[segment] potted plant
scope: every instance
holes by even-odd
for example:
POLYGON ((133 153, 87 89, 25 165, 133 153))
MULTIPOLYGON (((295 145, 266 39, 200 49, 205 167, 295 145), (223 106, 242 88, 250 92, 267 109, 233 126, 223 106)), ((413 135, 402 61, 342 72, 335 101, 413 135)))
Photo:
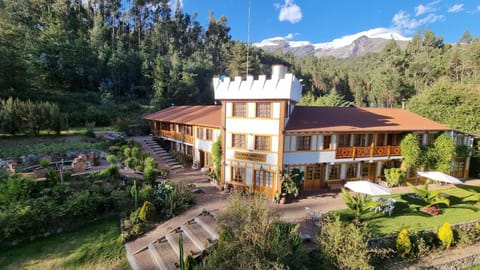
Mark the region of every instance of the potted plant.
POLYGON ((299 195, 300 187, 302 186, 303 176, 303 172, 300 172, 299 169, 294 169, 288 174, 284 174, 282 177, 282 192, 285 196, 284 197, 288 196, 289 195, 293 195, 294 198, 297 198, 299 195))

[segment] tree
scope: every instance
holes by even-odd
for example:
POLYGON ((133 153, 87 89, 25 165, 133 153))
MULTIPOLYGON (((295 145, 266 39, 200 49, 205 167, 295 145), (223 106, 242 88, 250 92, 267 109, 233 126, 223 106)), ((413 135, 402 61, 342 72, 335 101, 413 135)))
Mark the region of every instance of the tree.
POLYGON ((405 166, 407 170, 413 168, 420 166, 421 151, 418 139, 417 138, 414 134, 410 133, 409 133, 401 140, 400 147, 403 158, 405 162, 405 166))
POLYGON ((228 49, 230 42, 231 38, 229 34, 230 28, 227 24, 227 19, 225 16, 221 16, 217 21, 214 16, 213 11, 209 11, 209 23, 205 32, 205 40, 204 40, 206 56, 210 62, 213 69, 213 74, 217 75, 221 75, 226 69, 226 60, 228 56, 228 49))
POLYGON ((456 151, 455 145, 452 138, 445 133, 443 133, 437 137, 434 143, 434 147, 436 156, 436 165, 435 169, 444 173, 448 173, 450 170, 451 163, 455 155, 455 149, 456 151))

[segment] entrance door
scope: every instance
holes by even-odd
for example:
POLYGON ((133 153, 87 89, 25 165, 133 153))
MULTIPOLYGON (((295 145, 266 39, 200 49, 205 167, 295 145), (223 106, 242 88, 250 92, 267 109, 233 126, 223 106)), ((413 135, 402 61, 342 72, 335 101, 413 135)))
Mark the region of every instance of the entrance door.
POLYGON ((325 177, 325 165, 323 164, 313 164, 315 165, 310 165, 306 166, 306 168, 304 176, 304 189, 307 190, 311 190, 318 189, 322 188, 326 186, 325 177))
POLYGON ((376 173, 377 163, 375 162, 371 163, 362 163, 362 167, 361 174, 362 179, 366 180, 375 181, 376 177, 376 173))
POLYGON ((199 150, 199 158, 200 156, 199 164, 199 168, 204 168, 205 166, 205 152, 201 150, 199 150))
POLYGON ((254 188, 255 192, 258 192, 266 195, 270 197, 274 196, 273 195, 274 179, 274 173, 270 171, 262 170, 254 170, 254 182, 253 180, 254 188))

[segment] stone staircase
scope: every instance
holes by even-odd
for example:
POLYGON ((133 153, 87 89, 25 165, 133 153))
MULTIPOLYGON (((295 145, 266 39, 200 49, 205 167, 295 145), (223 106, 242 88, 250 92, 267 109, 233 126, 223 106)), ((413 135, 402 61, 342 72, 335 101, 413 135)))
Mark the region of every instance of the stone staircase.
POLYGON ((185 171, 185 169, 182 164, 181 164, 169 153, 164 150, 158 143, 153 140, 153 137, 149 137, 144 140, 144 143, 150 148, 151 152, 164 161, 173 172, 181 172, 185 171))
MULTIPOLYGON (((172 230, 163 236, 142 248, 132 254, 134 258, 137 262, 142 261, 149 261, 156 267, 153 269, 170 270, 174 270, 179 269, 179 259, 180 255, 179 238, 181 233, 183 236, 183 255, 185 260, 190 254, 194 259, 203 255, 204 251, 213 247, 216 243, 218 239, 218 233, 216 230, 216 222, 214 216, 207 212, 203 212, 200 215, 186 222, 182 225, 172 230)), ((137 267, 131 267, 138 269, 145 269, 136 264, 137 267)))

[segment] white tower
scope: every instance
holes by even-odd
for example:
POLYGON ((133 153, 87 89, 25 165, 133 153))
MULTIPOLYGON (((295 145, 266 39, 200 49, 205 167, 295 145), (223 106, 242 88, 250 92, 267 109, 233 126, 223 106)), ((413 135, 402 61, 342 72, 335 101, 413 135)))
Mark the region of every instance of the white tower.
POLYGON ((240 77, 235 77, 233 81, 228 77, 222 79, 214 78, 213 82, 215 94, 215 99, 222 102, 222 146, 223 152, 222 181, 238 188, 252 188, 273 197, 276 192, 280 192, 280 179, 283 161, 284 130, 291 112, 295 104, 300 101, 302 89, 300 82, 282 65, 274 65, 272 69, 272 78, 267 80, 265 75, 260 75, 256 81, 251 75, 244 80, 240 77))

